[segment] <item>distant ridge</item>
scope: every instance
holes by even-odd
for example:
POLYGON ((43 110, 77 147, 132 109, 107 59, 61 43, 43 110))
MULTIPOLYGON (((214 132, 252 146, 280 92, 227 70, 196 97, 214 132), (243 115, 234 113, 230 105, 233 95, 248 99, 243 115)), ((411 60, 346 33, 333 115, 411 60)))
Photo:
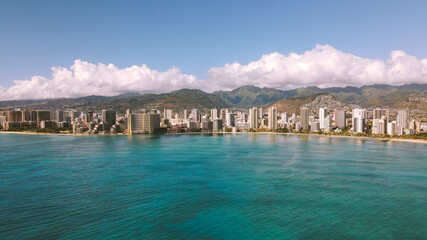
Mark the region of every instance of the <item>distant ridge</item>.
POLYGON ((209 93, 196 89, 184 89, 171 91, 170 93, 156 94, 141 94, 132 92, 126 93, 111 97, 103 96, 90 96, 75 98, 67 98, 32 100, 0 101, 0 108, 6 109, 13 108, 40 109, 66 109, 70 108, 79 109, 115 109, 119 111, 124 111, 129 108, 155 108, 159 109, 168 108, 178 109, 205 108, 231 108, 268 107, 283 99, 288 99, 292 98, 297 102, 303 102, 308 103, 304 99, 313 101, 318 94, 331 94, 338 101, 348 104, 355 104, 364 107, 401 107, 410 106, 419 109, 426 109, 424 102, 427 97, 427 84, 412 84, 397 86, 378 84, 359 87, 342 87, 320 88, 313 86, 305 87, 289 90, 282 90, 271 88, 262 88, 254 86, 243 86, 230 91, 220 91, 209 93))

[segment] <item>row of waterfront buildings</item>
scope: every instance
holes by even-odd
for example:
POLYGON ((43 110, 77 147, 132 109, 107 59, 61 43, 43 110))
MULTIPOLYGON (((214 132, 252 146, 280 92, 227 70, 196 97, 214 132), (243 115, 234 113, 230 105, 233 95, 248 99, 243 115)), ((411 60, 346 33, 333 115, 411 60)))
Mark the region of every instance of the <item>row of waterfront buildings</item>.
POLYGON ((395 118, 391 118, 389 109, 355 109, 351 111, 336 109, 319 108, 318 112, 311 112, 309 108, 301 107, 298 114, 294 113, 279 112, 277 108, 271 107, 266 110, 254 107, 247 110, 215 109, 201 111, 197 109, 180 111, 176 111, 172 109, 156 110, 148 110, 142 109, 132 112, 128 110, 121 115, 111 110, 103 110, 99 112, 82 112, 71 110, 66 111, 60 110, 51 111, 39 110, 7 110, 0 112, 0 125, 3 130, 13 130, 32 127, 39 128, 56 127, 62 129, 72 129, 73 133, 106 133, 104 132, 133 134, 140 133, 208 131, 212 132, 231 131, 248 131, 267 130, 274 131, 280 129, 288 131, 334 132, 347 131, 354 133, 386 134, 391 135, 415 134, 427 130, 427 124, 415 119, 411 119, 409 109, 399 110, 395 118))

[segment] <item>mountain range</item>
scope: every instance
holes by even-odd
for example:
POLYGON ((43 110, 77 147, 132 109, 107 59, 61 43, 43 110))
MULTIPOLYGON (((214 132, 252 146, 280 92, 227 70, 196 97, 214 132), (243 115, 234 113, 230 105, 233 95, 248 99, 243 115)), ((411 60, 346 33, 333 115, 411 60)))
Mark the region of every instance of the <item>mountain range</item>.
POLYGON ((179 110, 197 108, 202 109, 215 108, 248 108, 253 106, 266 108, 272 105, 279 106, 283 106, 288 102, 292 105, 291 109, 307 104, 316 99, 320 95, 329 95, 333 97, 320 98, 323 101, 338 101, 344 104, 366 107, 413 108, 427 111, 427 84, 411 84, 402 86, 380 85, 371 85, 359 87, 344 87, 320 88, 311 86, 288 90, 282 90, 270 88, 261 88, 253 86, 243 86, 230 91, 220 91, 209 93, 195 89, 183 89, 161 94, 149 94, 127 93, 112 97, 100 96, 91 96, 76 98, 69 98, 34 100, 0 101, 0 108, 5 109, 15 108, 38 109, 79 109, 83 110, 112 109, 123 112, 127 109, 151 108, 158 109, 170 108, 179 110))

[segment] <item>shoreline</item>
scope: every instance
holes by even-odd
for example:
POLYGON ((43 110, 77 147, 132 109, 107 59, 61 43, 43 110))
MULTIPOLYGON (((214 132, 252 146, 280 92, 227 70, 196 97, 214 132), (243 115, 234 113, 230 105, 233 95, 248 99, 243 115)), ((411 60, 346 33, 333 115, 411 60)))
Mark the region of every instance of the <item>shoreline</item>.
MULTIPOLYGON (((335 135, 329 135, 310 133, 288 133, 266 132, 185 132, 183 133, 166 133, 160 135, 185 135, 208 134, 265 134, 288 135, 313 136, 324 137, 341 138, 370 139, 382 141, 401 142, 414 143, 418 143, 427 144, 427 140, 421 139, 399 138, 380 138, 365 136, 357 136, 335 135)), ((62 133, 44 133, 30 132, 8 131, 0 131, 0 134, 9 134, 32 135, 36 135, 71 136, 129 136, 128 134, 84 134, 62 133)), ((138 133, 134 135, 139 135, 138 133)), ((145 135, 144 133, 140 135, 145 135)))

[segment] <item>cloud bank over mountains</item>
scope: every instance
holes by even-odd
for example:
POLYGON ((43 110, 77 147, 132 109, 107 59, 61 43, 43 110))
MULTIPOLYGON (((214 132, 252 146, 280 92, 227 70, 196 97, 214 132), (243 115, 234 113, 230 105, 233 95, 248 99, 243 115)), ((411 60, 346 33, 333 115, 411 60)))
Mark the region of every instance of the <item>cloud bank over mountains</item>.
POLYGON ((94 64, 77 59, 70 68, 60 67, 52 67, 52 78, 34 76, 30 80, 14 81, 15 85, 7 88, 0 86, 0 100, 33 99, 72 97, 78 97, 92 95, 112 96, 127 92, 152 93, 162 93, 184 88, 195 88, 207 91, 222 90, 228 90, 245 85, 254 85, 260 87, 268 87, 282 89, 288 89, 303 86, 334 87, 353 86, 359 86, 371 84, 384 84, 397 85, 413 83, 427 83, 427 58, 419 59, 400 50, 392 51, 389 59, 385 61, 360 57, 340 51, 328 45, 318 45, 302 54, 292 53, 285 55, 276 52, 263 56, 258 60, 245 65, 238 63, 226 64, 222 67, 214 67, 207 72, 208 80, 198 79, 193 75, 181 73, 179 69, 174 67, 164 72, 153 70, 144 65, 140 66, 133 66, 121 69, 112 64, 106 65, 102 63, 94 64))
POLYGON ((174 67, 164 72, 160 72, 149 68, 145 65, 139 66, 132 66, 127 68, 121 69, 112 64, 105 65, 101 63, 95 64, 76 59, 70 68, 58 67, 52 67, 52 78, 47 78, 39 76, 34 76, 30 80, 18 81, 14 81, 15 85, 8 88, 4 88, 0 87, 0 100, 23 99, 34 99, 57 98, 79 97, 91 95, 114 96, 127 92, 150 93, 159 93, 168 92, 175 89, 187 88, 206 88, 206 81, 198 79, 192 75, 182 74, 178 68, 174 67))
POLYGON ((351 54, 340 51, 328 45, 318 45, 314 48, 302 54, 291 53, 287 56, 276 52, 267 55, 263 55, 258 61, 251 62, 247 65, 242 65, 238 63, 228 64, 223 67, 210 69, 207 74, 214 84, 214 85, 229 89, 244 85, 255 85, 261 87, 282 88, 280 89, 304 86, 333 87, 358 86, 376 84, 382 84, 399 85, 411 83, 427 83, 427 59, 418 59, 399 50, 392 51, 389 59, 385 61, 359 57, 351 54))

